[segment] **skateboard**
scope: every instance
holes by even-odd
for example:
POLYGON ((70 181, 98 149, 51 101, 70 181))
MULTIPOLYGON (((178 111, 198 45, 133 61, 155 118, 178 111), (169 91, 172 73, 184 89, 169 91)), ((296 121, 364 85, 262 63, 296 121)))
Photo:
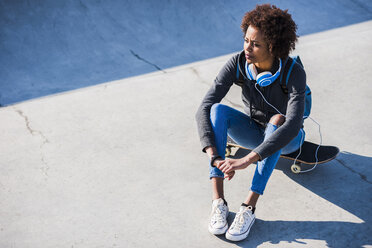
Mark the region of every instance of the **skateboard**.
MULTIPOLYGON (((294 161, 291 167, 291 171, 296 174, 301 172, 301 164, 311 165, 315 165, 312 169, 308 170, 302 172, 310 171, 318 164, 326 163, 332 160, 337 156, 339 152, 339 148, 334 146, 328 146, 320 145, 307 141, 305 141, 300 149, 292 153, 288 154, 281 154, 280 157, 294 161)), ((232 139, 228 137, 226 149, 226 157, 230 156, 232 151, 233 147, 239 148, 251 151, 252 150, 242 146, 235 143, 232 139)))

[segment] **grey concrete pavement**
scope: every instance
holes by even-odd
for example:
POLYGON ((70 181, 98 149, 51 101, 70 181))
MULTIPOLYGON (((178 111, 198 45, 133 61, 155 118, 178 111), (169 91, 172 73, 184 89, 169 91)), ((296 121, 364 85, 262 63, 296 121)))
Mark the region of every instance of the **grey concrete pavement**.
MULTIPOLYGON (((370 59, 372 48, 372 21, 301 37, 295 53, 300 54, 305 66, 309 83, 313 92, 313 118, 320 123, 324 143, 339 146, 342 152, 335 160, 319 166, 312 173, 295 175, 290 172, 290 162, 280 160, 257 207, 257 219, 248 238, 243 242, 232 243, 208 233, 207 226, 211 203, 211 190, 208 175, 207 157, 201 153, 194 117, 195 111, 218 71, 231 55, 228 55, 144 75, 106 83, 91 87, 11 105, 0 109, 0 247, 8 248, 49 247, 283 247, 372 247, 371 193, 372 189, 372 129, 368 114, 372 112, 370 59)), ((251 165, 248 169, 238 172, 234 179, 226 184, 226 194, 231 213, 229 220, 233 218, 248 190, 255 166, 251 165)), ((306 121, 307 138, 315 142, 319 139, 316 124, 306 121)), ((240 103, 239 89, 234 87, 224 102, 239 107, 240 103)), ((242 155, 240 150, 236 156, 242 155)))
MULTIPOLYGON (((55 1, 51 0, 35 0, 31 1, 21 0, 0 0, 0 105, 6 105, 51 94, 84 87, 176 66, 234 52, 239 49, 242 36, 239 26, 244 13, 263 1, 227 1, 223 0, 205 1, 190 0, 184 1, 106 0, 108 1, 72 0, 55 1)), ((372 19, 372 0, 330 0, 321 2, 317 0, 298 1, 294 0, 280 0, 274 2, 277 6, 289 10, 298 25, 300 35, 323 31, 372 19)))

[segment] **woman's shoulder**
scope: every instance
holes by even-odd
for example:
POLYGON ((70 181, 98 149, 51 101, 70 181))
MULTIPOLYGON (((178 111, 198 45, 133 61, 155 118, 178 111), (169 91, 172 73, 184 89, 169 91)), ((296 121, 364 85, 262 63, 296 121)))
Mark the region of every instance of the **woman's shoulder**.
POLYGON ((299 56, 292 56, 294 57, 290 57, 287 63, 290 64, 289 70, 291 70, 291 69, 296 73, 304 74, 305 72, 304 66, 302 62, 302 61, 299 56))
POLYGON ((244 53, 244 51, 233 54, 233 55, 228 59, 223 67, 220 72, 221 73, 234 73, 235 76, 237 68, 238 67, 240 62, 239 62, 242 55, 240 54, 244 53))
POLYGON ((288 81, 287 84, 306 84, 306 73, 303 65, 302 62, 298 56, 297 57, 289 58, 287 62, 289 64, 287 65, 286 66, 286 77, 288 81))
POLYGON ((229 59, 226 64, 232 65, 233 66, 237 66, 239 64, 242 57, 243 55, 244 57, 244 51, 239 51, 241 52, 238 52, 232 55, 231 56, 229 59))

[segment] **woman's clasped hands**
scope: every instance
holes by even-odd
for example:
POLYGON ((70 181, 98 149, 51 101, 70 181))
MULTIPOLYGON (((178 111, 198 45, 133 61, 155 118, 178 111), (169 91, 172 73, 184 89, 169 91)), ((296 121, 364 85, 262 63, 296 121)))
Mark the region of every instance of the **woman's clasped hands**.
POLYGON ((249 164, 244 158, 240 158, 242 159, 230 159, 220 160, 215 162, 217 168, 221 170, 225 175, 224 178, 226 178, 229 180, 231 180, 235 174, 235 170, 239 170, 247 168, 249 164))

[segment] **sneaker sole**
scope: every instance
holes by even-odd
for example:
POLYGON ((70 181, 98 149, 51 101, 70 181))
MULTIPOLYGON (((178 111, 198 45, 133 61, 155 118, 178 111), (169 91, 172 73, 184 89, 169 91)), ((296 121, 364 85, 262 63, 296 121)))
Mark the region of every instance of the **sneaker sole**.
POLYGON ((227 237, 225 238, 231 241, 240 241, 245 239, 245 237, 246 239, 248 235, 250 231, 250 230, 253 225, 255 221, 253 221, 250 226, 246 232, 240 235, 234 235, 230 234, 227 230, 225 237, 227 237))
POLYGON ((216 235, 220 235, 225 234, 228 228, 228 223, 226 223, 226 225, 222 228, 220 229, 216 229, 211 226, 212 225, 208 225, 208 229, 211 234, 216 235))

